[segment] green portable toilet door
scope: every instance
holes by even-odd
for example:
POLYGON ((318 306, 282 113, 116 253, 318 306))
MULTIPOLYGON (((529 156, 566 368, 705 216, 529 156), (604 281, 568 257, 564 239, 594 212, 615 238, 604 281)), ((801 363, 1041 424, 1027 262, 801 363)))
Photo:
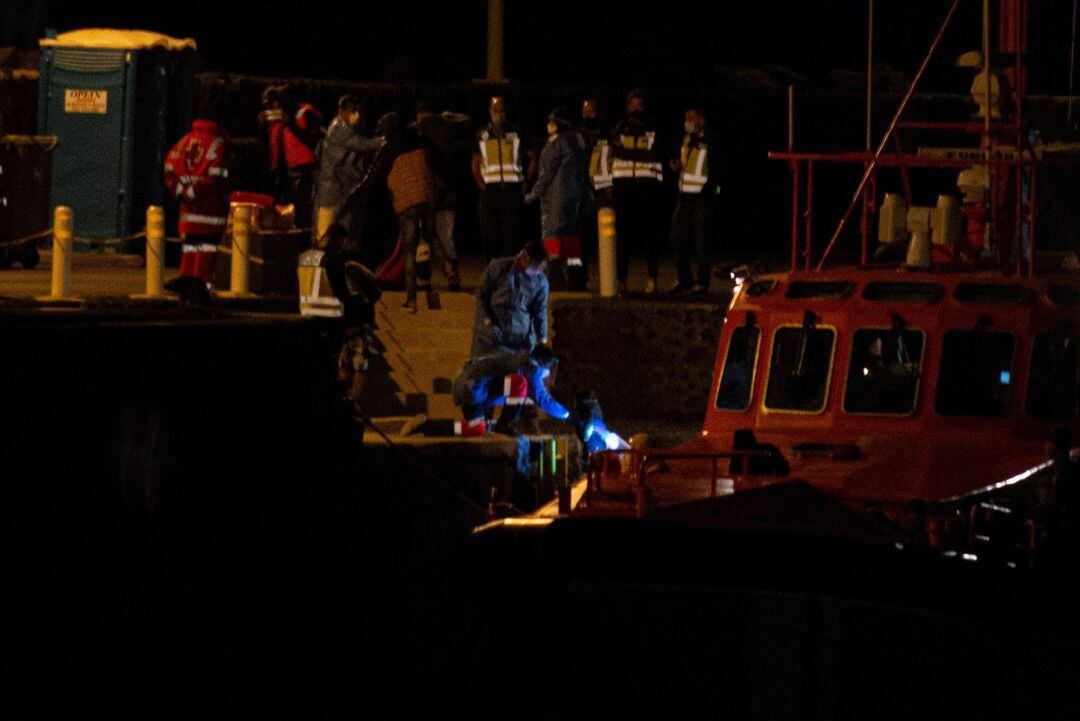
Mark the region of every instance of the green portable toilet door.
POLYGON ((47 132, 59 137, 54 156, 52 204, 73 207, 75 235, 96 238, 111 238, 119 235, 122 224, 123 190, 126 178, 124 171, 125 95, 127 83, 125 53, 116 51, 97 51, 94 64, 73 62, 69 58, 73 54, 65 48, 57 48, 55 61, 51 69, 46 109, 47 132))

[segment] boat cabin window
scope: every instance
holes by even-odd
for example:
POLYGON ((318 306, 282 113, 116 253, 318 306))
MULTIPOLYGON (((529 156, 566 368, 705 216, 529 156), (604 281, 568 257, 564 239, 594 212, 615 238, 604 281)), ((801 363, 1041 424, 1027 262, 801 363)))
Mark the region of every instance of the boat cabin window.
POLYGON ((786 298, 791 299, 844 299, 850 296, 854 284, 847 281, 796 281, 789 284, 786 294, 786 298))
POLYGON ((1029 298, 1030 294, 1028 289, 1022 285, 1008 284, 976 283, 960 283, 954 291, 954 298, 958 301, 981 304, 1024 304, 1029 298))
POLYGON ((754 327, 740 326, 732 332, 724 362, 716 403, 717 409, 729 411, 743 411, 749 407, 752 393, 754 375, 760 338, 760 328, 754 327))
POLYGON ((1000 416, 1006 412, 1011 381, 1015 342, 1012 333, 981 330, 950 330, 944 335, 935 406, 941 415, 960 416, 1000 416))
POLYGON ((775 288, 777 284, 777 280, 768 279, 751 282, 747 288, 746 295, 750 297, 760 297, 772 292, 775 288))
POLYGON ((1026 399, 1026 411, 1032 417, 1042 419, 1071 419, 1077 417, 1080 404, 1080 365, 1078 361, 1080 340, 1065 333, 1048 333, 1035 336, 1031 367, 1026 399))
POLYGON ((881 281, 867 283, 863 292, 863 298, 867 300, 889 302, 938 302, 944 294, 944 287, 935 283, 907 282, 881 281))
POLYGON ((773 338, 765 405, 768 409, 793 412, 815 413, 822 411, 825 407, 831 372, 836 333, 832 328, 785 326, 777 329, 773 338))
POLYGON ((1080 289, 1070 286, 1052 286, 1048 291, 1048 296, 1056 305, 1070 307, 1074 307, 1080 305, 1080 289))
POLYGON ((854 333, 844 398, 844 411, 858 414, 909 414, 914 413, 925 333, 918 330, 894 330, 886 328, 863 328, 854 333))

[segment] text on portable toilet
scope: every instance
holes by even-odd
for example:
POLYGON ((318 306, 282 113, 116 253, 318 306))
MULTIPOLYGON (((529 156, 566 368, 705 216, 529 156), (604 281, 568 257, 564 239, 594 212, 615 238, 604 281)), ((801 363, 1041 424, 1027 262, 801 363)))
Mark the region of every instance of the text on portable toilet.
POLYGON ((66 88, 65 93, 65 99, 64 103, 65 113, 106 114, 107 108, 108 92, 104 90, 91 90, 66 88))

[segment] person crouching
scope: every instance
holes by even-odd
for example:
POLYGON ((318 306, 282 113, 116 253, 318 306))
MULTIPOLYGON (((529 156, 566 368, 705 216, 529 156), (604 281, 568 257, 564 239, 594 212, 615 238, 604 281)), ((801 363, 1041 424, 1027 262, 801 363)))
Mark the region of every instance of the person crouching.
POLYGON ((531 351, 508 354, 494 354, 468 359, 453 384, 453 399, 462 410, 463 419, 455 423, 454 435, 469 437, 485 435, 495 406, 504 405, 498 421, 491 430, 501 434, 516 435, 515 425, 525 404, 534 404, 553 418, 566 421, 571 413, 549 394, 544 382, 557 365, 557 359, 550 346, 538 343, 531 351))

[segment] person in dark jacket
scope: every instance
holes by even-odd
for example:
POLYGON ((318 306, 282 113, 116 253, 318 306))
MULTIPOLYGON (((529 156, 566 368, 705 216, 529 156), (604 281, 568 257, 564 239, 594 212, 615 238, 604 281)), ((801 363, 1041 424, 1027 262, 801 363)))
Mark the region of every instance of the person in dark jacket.
POLYGON ((500 352, 509 354, 530 349, 536 343, 544 343, 547 339, 547 309, 549 290, 548 280, 544 273, 548 257, 542 243, 533 240, 514 257, 498 258, 490 262, 476 291, 476 305, 471 356, 476 357, 500 352))
POLYGON ((435 232, 438 242, 431 247, 441 259, 450 290, 455 291, 460 290, 460 279, 457 266, 458 261, 454 238, 455 214, 457 200, 451 163, 451 134, 449 124, 445 118, 436 113, 430 102, 420 101, 417 106, 417 117, 412 126, 428 144, 428 156, 436 184, 437 195, 435 217, 435 232))
POLYGON ((617 260, 620 291, 627 290, 630 250, 647 250, 648 280, 645 289, 646 293, 656 293, 659 270, 659 255, 663 242, 661 230, 663 165, 664 159, 655 124, 645 113, 645 99, 641 90, 632 90, 627 97, 627 114, 613 129, 611 141, 612 165, 618 246, 617 260))
POLYGON ((578 133, 572 130, 568 114, 563 108, 556 108, 549 114, 547 126, 548 140, 541 152, 537 180, 525 199, 528 204, 540 199, 542 238, 552 265, 552 277, 556 277, 556 267, 561 268, 566 274, 567 284, 583 290, 581 238, 583 216, 589 192, 587 159, 584 140, 578 133))
POLYGON ((707 292, 710 276, 710 251, 709 244, 719 190, 719 159, 714 138, 705 132, 706 117, 704 111, 696 107, 691 107, 686 110, 684 126, 685 133, 678 158, 673 162, 673 168, 678 174, 678 200, 672 217, 670 235, 677 265, 678 279, 671 292, 707 292), (698 262, 696 280, 691 271, 692 258, 698 262))
POLYGON ((415 130, 406 127, 397 113, 390 112, 382 115, 375 130, 385 141, 364 177, 346 200, 346 206, 353 207, 369 192, 377 181, 384 179, 390 191, 394 210, 398 217, 405 271, 406 300, 403 306, 407 314, 415 314, 417 310, 417 287, 416 250, 421 236, 430 246, 436 242, 434 235, 434 220, 436 193, 435 180, 428 163, 426 146, 415 130))
MULTIPOLYGON (((383 143, 381 137, 364 137, 360 131, 360 101, 355 97, 347 95, 339 98, 337 115, 330 125, 316 151, 317 175, 314 200, 316 220, 321 208, 330 209, 332 213, 326 227, 335 222, 341 225, 345 233, 344 244, 347 252, 355 253, 359 249, 363 210, 363 205, 346 209, 345 200, 352 189, 360 182, 374 154, 383 143)), ((316 236, 327 229, 316 227, 316 236)), ((315 245, 323 245, 317 236, 315 245)))

